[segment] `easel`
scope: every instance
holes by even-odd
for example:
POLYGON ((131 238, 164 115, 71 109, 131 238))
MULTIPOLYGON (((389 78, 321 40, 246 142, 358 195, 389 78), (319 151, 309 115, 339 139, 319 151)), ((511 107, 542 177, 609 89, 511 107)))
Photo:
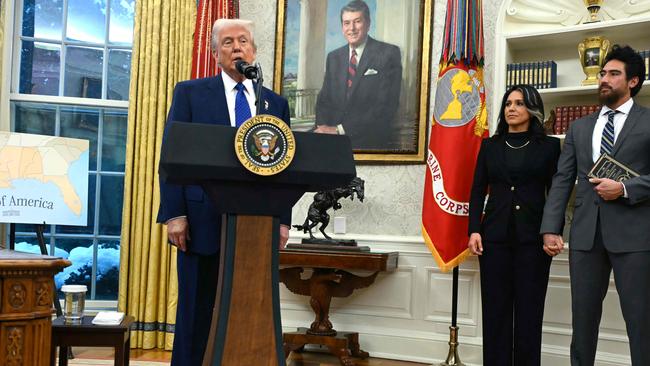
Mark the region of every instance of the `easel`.
MULTIPOLYGON (((41 224, 34 224, 34 228, 36 233, 37 239, 39 245, 40 251, 42 255, 49 255, 45 244, 44 235, 44 231, 46 223, 44 222, 41 224)), ((9 242, 9 250, 15 250, 15 245, 16 223, 10 223, 9 242)), ((57 318, 63 315, 62 309, 59 301, 57 297, 57 292, 53 290, 53 302, 56 312, 57 318)), ((73 359, 74 357, 70 348, 68 351, 68 359, 73 359)))

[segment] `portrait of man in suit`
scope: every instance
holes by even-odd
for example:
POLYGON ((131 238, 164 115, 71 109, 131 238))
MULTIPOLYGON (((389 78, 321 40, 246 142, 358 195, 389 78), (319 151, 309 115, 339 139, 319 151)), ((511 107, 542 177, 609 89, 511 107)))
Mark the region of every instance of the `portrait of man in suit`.
POLYGON ((572 191, 576 191, 573 218, 571 225, 569 251, 573 332, 570 352, 572 366, 594 364, 604 297, 608 291, 612 270, 626 327, 633 366, 650 365, 650 354, 647 349, 650 336, 650 230, 650 109, 639 105, 634 98, 642 87, 645 71, 642 57, 630 47, 615 45, 606 58, 599 77, 598 96, 603 107, 597 112, 575 121, 570 125, 544 209, 540 233, 544 235, 544 251, 555 256, 565 247, 561 234, 563 227, 566 206, 572 191), (606 178, 589 178, 587 174, 601 154, 607 154, 640 175, 621 182, 606 178))
MULTIPOLYGON (((177 366, 189 366, 200 365, 206 348, 214 305, 218 277, 221 230, 221 216, 201 186, 168 184, 160 180, 160 205, 156 222, 167 224, 168 242, 178 248, 177 262, 178 278, 178 299, 172 360, 171 364, 177 366)), ((194 123, 215 124, 237 127, 256 113, 255 84, 237 71, 236 62, 241 60, 253 65, 257 50, 253 38, 253 22, 239 19, 218 19, 213 26, 211 44, 212 52, 222 72, 216 76, 179 82, 175 88, 166 126, 175 121, 194 123)), ((263 87, 260 98, 260 113, 275 116, 290 124, 288 100, 263 87)), ((286 245, 291 217, 288 211, 280 220, 280 246, 286 245)), ((167 141, 164 133, 163 144, 167 141)), ((193 142, 187 141, 188 146, 193 142)))
POLYGON ((402 74, 400 50, 397 46, 377 40, 368 35, 371 22, 368 5, 363 0, 352 0, 340 10, 341 29, 347 44, 330 52, 327 56, 323 85, 318 95, 316 105, 316 132, 339 134, 344 134, 350 137, 354 150, 378 150, 391 148, 391 140, 395 135, 400 97, 402 74))

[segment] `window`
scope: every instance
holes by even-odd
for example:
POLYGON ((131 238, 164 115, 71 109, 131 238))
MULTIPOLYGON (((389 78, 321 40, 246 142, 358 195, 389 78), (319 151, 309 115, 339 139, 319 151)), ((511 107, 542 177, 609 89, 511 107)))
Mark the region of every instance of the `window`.
MULTIPOLYGON (((87 139, 90 143, 88 218, 87 226, 46 225, 45 236, 50 254, 68 258, 73 264, 55 278, 57 287, 67 283, 84 284, 88 286, 90 300, 116 300, 118 287, 120 233, 123 198, 128 101, 135 0, 24 0, 16 2, 13 52, 13 62, 10 101, 11 129, 16 132, 51 135, 87 139)), ((32 225, 16 225, 16 249, 38 252, 35 230, 32 225)))

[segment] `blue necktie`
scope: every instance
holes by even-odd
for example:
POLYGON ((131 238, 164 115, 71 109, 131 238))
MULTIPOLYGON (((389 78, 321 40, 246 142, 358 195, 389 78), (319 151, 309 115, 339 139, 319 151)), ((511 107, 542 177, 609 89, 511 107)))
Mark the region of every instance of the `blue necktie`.
POLYGON ((237 91, 235 102, 235 117, 236 127, 238 127, 251 117, 250 107, 244 92, 245 88, 242 83, 238 83, 235 87, 237 91))
POLYGON ((606 153, 607 154, 611 154, 615 140, 614 123, 613 124, 615 114, 620 112, 619 111, 611 110, 606 112, 608 120, 605 126, 602 133, 601 146, 600 153, 602 154, 606 153))

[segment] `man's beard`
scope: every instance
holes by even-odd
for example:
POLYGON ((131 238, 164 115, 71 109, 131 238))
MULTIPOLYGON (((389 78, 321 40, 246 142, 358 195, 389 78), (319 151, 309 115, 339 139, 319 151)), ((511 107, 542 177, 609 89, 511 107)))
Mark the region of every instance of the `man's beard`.
POLYGON ((598 98, 600 103, 604 105, 611 105, 615 104, 623 97, 623 93, 619 91, 612 88, 609 88, 609 93, 607 94, 602 94, 601 91, 604 88, 601 86, 599 86, 599 93, 598 98))

